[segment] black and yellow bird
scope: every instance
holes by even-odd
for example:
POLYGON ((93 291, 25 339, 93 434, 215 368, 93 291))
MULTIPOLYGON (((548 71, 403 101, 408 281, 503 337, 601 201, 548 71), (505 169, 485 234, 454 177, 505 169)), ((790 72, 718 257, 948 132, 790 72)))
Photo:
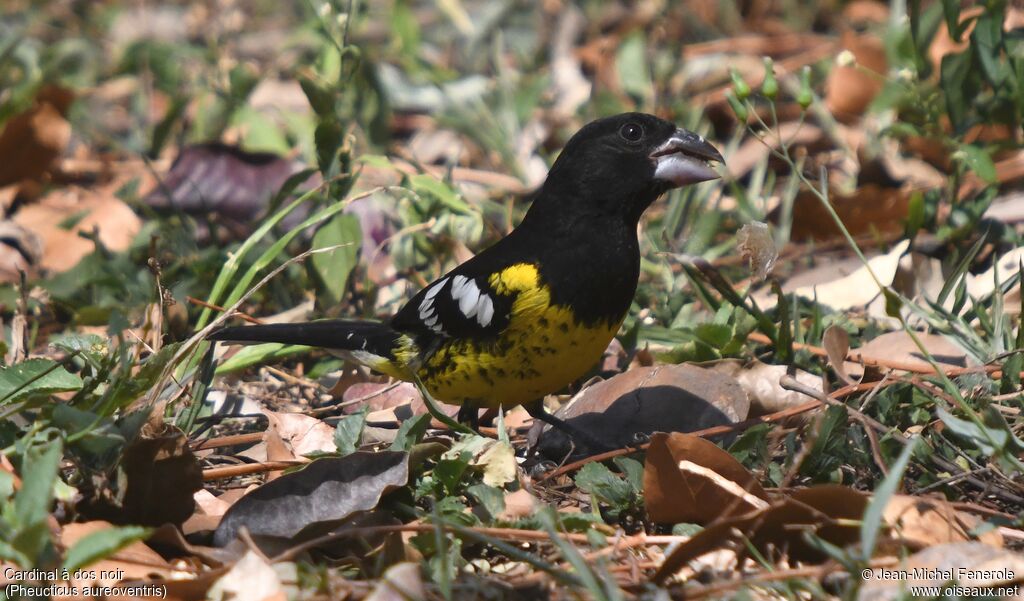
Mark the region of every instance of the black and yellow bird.
POLYGON ((703 138, 650 114, 626 113, 590 122, 572 137, 558 157, 520 225, 507 236, 422 289, 388 322, 334 320, 222 328, 208 338, 237 343, 273 342, 321 347, 395 378, 414 381, 417 376, 436 399, 464 407, 460 417, 475 416, 478 408, 524 404, 532 415, 564 430, 576 439, 580 433, 543 411, 542 398, 565 387, 595 366, 627 314, 638 283, 640 260, 637 226, 642 213, 656 198, 670 189, 719 177, 708 162, 723 162, 721 154, 703 138))

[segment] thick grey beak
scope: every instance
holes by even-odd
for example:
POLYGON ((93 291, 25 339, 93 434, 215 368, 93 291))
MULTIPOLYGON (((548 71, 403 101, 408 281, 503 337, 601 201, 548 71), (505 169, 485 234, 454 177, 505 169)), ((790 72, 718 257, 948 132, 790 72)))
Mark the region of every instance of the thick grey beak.
POLYGON ((711 161, 725 163, 719 151, 702 137, 688 130, 678 129, 667 141, 651 153, 650 157, 655 163, 654 178, 671 183, 675 187, 716 179, 721 176, 707 163, 711 161))

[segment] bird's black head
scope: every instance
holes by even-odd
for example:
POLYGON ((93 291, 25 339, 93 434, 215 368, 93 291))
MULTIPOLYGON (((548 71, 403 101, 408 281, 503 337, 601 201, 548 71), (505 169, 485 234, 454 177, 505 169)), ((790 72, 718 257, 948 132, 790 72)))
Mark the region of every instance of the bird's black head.
POLYGON ((531 212, 560 215, 577 214, 605 214, 621 216, 635 223, 646 208, 661 194, 670 189, 720 177, 709 165, 709 161, 722 162, 723 158, 717 150, 700 136, 652 115, 641 113, 626 113, 596 120, 581 128, 569 141, 552 167, 531 212))

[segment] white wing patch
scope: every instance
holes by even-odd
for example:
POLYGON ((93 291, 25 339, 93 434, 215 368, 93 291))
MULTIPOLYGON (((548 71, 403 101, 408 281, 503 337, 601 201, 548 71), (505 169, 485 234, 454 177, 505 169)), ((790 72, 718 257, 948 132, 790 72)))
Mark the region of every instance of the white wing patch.
POLYGON ((491 322, 494 312, 493 300, 486 294, 481 294, 477 305, 476 316, 477 322, 483 327, 487 327, 491 322))
POLYGON ((452 281, 451 293, 453 300, 458 302, 460 311, 467 317, 471 319, 475 317, 477 322, 483 327, 489 325, 493 317, 494 310, 493 299, 479 288, 475 282, 462 276, 455 276, 452 281))
POLYGON ((448 277, 440 279, 430 287, 426 292, 419 306, 419 316, 425 325, 436 332, 442 333, 442 327, 439 323, 433 304, 434 299, 448 280, 448 277))

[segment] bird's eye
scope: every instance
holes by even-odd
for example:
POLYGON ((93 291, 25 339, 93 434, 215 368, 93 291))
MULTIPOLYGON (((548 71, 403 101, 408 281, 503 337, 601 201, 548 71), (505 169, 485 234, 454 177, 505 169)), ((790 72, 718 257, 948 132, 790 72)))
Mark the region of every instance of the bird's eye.
POLYGON ((622 138, 629 142, 638 142, 643 136, 643 128, 639 125, 635 123, 629 123, 621 127, 619 134, 622 138))

